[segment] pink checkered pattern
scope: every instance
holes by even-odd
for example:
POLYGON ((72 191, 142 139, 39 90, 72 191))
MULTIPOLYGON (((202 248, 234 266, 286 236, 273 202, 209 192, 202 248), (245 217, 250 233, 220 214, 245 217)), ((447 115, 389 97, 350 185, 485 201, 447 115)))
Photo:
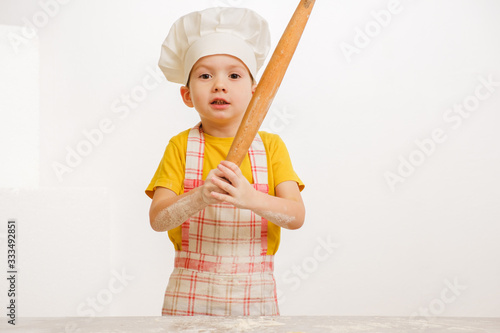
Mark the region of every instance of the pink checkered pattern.
MULTIPOLYGON (((224 203, 209 206, 182 224, 182 250, 176 252, 175 267, 166 290, 162 315, 220 315, 224 316, 279 315, 274 275, 274 256, 267 255, 267 221, 249 210, 237 208, 230 204, 224 203)), ((185 192, 203 184, 204 135, 199 123, 189 133, 186 159, 185 192)), ((249 154, 254 186, 257 190, 268 193, 267 159, 264 145, 258 134, 249 150, 249 154)))

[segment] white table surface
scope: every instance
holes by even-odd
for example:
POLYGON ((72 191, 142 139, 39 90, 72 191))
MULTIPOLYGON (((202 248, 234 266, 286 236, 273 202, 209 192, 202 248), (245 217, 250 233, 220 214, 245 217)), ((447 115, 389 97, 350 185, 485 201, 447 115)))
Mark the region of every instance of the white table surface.
POLYGON ((16 326, 8 324, 6 317, 0 325, 0 332, 19 332, 40 333, 53 332, 76 333, 101 332, 139 333, 160 332, 289 332, 388 332, 436 332, 459 333, 482 332, 480 333, 500 332, 500 318, 453 318, 449 317, 412 319, 407 317, 330 317, 326 316, 260 317, 210 317, 206 316, 184 317, 166 317, 108 317, 86 318, 82 317, 54 318, 16 318, 16 326))

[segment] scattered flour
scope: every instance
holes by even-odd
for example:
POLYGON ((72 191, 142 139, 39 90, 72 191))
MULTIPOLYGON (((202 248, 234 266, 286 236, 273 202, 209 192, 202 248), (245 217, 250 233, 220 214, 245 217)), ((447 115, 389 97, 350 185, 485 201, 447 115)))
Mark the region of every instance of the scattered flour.
POLYGON ((280 213, 270 212, 272 211, 267 211, 263 213, 263 216, 270 221, 278 225, 279 226, 287 228, 289 224, 295 220, 295 217, 280 213))
POLYGON ((156 223, 164 227, 162 229, 170 230, 180 225, 190 217, 197 212, 197 208, 202 204, 197 199, 192 196, 185 196, 173 204, 169 206, 164 209, 157 215, 156 219, 156 223))

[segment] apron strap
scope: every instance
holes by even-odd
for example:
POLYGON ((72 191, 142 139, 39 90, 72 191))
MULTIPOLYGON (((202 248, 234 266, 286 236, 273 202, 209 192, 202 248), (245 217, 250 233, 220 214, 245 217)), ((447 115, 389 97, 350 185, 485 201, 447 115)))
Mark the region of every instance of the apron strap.
POLYGON ((196 180, 201 181, 203 173, 203 166, 204 154, 205 140, 200 126, 202 122, 200 122, 189 131, 186 156, 185 180, 196 180))
POLYGON ((268 178, 267 157, 264 144, 259 134, 257 134, 251 145, 248 152, 250 160, 251 168, 253 179, 254 184, 264 185, 268 185, 268 178))

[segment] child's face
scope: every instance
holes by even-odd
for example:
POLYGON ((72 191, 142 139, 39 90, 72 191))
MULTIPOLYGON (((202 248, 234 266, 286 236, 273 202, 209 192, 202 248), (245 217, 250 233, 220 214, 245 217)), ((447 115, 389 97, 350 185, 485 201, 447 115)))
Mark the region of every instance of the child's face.
POLYGON ((181 87, 181 94, 184 102, 187 106, 195 108, 199 114, 203 124, 209 121, 212 126, 226 126, 234 124, 239 125, 254 92, 256 87, 246 66, 238 58, 227 55, 211 55, 200 59, 196 62, 191 71, 189 87, 181 87))

